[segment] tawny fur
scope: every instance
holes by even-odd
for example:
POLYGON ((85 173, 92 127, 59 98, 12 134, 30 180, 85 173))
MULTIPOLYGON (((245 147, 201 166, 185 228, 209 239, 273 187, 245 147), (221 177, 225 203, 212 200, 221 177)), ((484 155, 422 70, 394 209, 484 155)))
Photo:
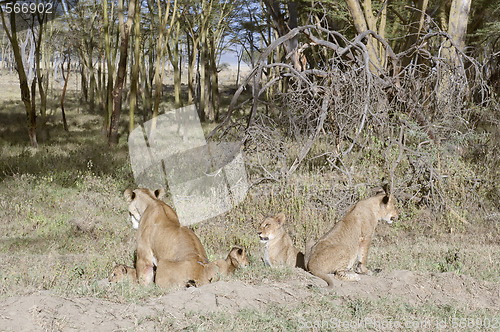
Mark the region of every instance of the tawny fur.
POLYGON ((212 273, 209 277, 210 281, 216 279, 217 275, 227 276, 228 275, 234 273, 235 270, 241 267, 245 267, 249 265, 249 260, 244 249, 238 246, 234 246, 229 253, 226 259, 221 259, 213 261, 208 265, 213 267, 212 273))
POLYGON ((390 223, 392 219, 398 217, 398 211, 395 204, 395 198, 386 191, 370 198, 360 201, 351 208, 343 219, 339 222, 315 244, 307 254, 307 267, 310 272, 326 281, 329 288, 333 284, 331 274, 341 280, 358 281, 359 277, 358 273, 363 274, 372 274, 366 267, 366 263, 368 251, 375 228, 379 220, 382 219, 390 223), (350 271, 354 269, 357 271, 350 271))
POLYGON ((108 281, 112 283, 117 283, 127 279, 130 281, 135 282, 137 281, 136 272, 135 268, 131 267, 121 264, 117 264, 113 269, 110 274, 108 278, 108 281))
POLYGON ((186 286, 187 283, 192 281, 197 286, 202 286, 211 282, 213 276, 216 268, 195 259, 187 259, 189 260, 178 261, 160 260, 157 267, 155 279, 155 283, 160 287, 167 288, 178 286, 186 286))
POLYGON ((265 244, 264 249, 264 263, 269 266, 286 265, 293 267, 305 268, 304 261, 304 254, 295 248, 290 237, 283 226, 285 222, 285 214, 280 213, 274 217, 267 217, 260 225, 257 232, 261 242, 265 244))
POLYGON ((154 279, 161 280, 162 286, 168 287, 168 282, 163 280, 176 279, 170 275, 182 275, 186 282, 199 276, 199 262, 203 265, 208 263, 206 253, 199 239, 192 230, 181 225, 174 210, 160 199, 165 192, 161 189, 154 192, 148 189, 139 189, 133 190, 127 189, 124 194, 129 205, 129 212, 132 217, 139 222, 137 237, 137 254, 136 269, 138 281, 143 284, 150 284, 154 279), (177 269, 170 269, 171 264, 177 264, 177 269), (155 264, 158 268, 155 276, 153 270, 155 264), (162 267, 158 265, 160 261, 164 262, 162 267))

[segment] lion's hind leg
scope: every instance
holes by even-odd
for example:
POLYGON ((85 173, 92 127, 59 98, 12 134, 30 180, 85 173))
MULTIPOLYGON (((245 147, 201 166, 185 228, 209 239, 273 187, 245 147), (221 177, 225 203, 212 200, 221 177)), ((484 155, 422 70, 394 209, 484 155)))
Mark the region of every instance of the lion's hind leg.
POLYGON ((139 283, 144 285, 148 285, 153 282, 154 278, 154 267, 151 262, 149 265, 145 260, 138 260, 136 263, 136 278, 139 283))

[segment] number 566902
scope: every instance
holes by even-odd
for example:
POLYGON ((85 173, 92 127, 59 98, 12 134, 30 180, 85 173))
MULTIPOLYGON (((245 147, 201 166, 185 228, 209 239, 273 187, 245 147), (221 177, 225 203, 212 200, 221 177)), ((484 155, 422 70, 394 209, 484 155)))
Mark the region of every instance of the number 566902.
POLYGON ((8 3, 4 4, 4 12, 9 14, 13 12, 16 14, 37 14, 35 13, 44 14, 44 13, 51 14, 52 12, 53 4, 49 2, 46 3, 42 2, 38 3, 30 2, 16 3, 8 3))

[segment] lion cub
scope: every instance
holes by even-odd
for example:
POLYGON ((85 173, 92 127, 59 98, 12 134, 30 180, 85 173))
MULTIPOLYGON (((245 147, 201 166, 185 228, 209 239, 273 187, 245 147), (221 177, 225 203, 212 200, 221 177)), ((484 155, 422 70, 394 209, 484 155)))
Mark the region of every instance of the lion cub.
POLYGON ((285 215, 280 213, 274 217, 268 217, 259 225, 257 233, 261 242, 265 244, 264 251, 264 263, 269 266, 284 265, 288 265, 292 267, 299 267, 305 269, 303 253, 295 248, 290 237, 283 227, 285 220, 285 215))
POLYGON ((332 287, 333 283, 330 274, 333 273, 338 279, 343 280, 357 281, 360 279, 357 273, 366 274, 372 274, 366 267, 366 263, 368 251, 375 228, 379 220, 384 220, 392 224, 392 219, 398 217, 398 212, 394 196, 390 194, 386 184, 384 190, 379 192, 373 197, 360 201, 352 207, 350 209, 345 217, 339 222, 314 245, 308 255, 307 267, 310 272, 328 282, 328 287, 332 287), (356 272, 346 272, 349 270, 357 267, 356 272))
POLYGON ((226 259, 221 259, 213 261, 209 265, 216 267, 212 272, 213 274, 210 279, 211 280, 215 279, 217 273, 221 275, 226 276, 233 273, 237 269, 241 267, 245 267, 249 265, 250 262, 247 255, 245 251, 242 247, 238 246, 234 246, 229 253, 226 259))
POLYGON ((127 279, 130 281, 136 282, 137 280, 136 273, 136 269, 122 264, 117 264, 112 270, 107 280, 111 283, 117 283, 125 279, 127 279))

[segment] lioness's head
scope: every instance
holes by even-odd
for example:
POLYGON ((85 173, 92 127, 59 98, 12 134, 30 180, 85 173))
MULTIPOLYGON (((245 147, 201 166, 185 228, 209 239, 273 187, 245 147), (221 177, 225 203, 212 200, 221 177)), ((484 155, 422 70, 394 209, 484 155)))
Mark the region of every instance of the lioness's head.
POLYGON ((379 218, 390 224, 392 223, 394 219, 398 217, 399 212, 396 206, 396 201, 394 196, 390 192, 388 184, 384 185, 382 190, 377 193, 381 200, 380 203, 380 213, 381 217, 379 218))
POLYGON ((239 246, 234 246, 231 250, 228 256, 230 258, 231 262, 232 265, 237 268, 241 267, 245 267, 249 265, 249 260, 244 249, 245 248, 243 248, 239 246))
POLYGON ((134 190, 128 189, 125 190, 124 195, 129 205, 129 213, 133 228, 137 229, 142 215, 150 202, 157 199, 161 200, 165 194, 165 190, 161 188, 154 191, 154 192, 149 189, 145 188, 138 188, 134 190))
POLYGON ((285 222, 285 216, 283 213, 279 213, 279 214, 273 217, 269 217, 264 220, 260 225, 257 233, 260 239, 260 243, 266 243, 271 240, 272 240, 277 236, 278 232, 282 231, 282 227, 285 222))

